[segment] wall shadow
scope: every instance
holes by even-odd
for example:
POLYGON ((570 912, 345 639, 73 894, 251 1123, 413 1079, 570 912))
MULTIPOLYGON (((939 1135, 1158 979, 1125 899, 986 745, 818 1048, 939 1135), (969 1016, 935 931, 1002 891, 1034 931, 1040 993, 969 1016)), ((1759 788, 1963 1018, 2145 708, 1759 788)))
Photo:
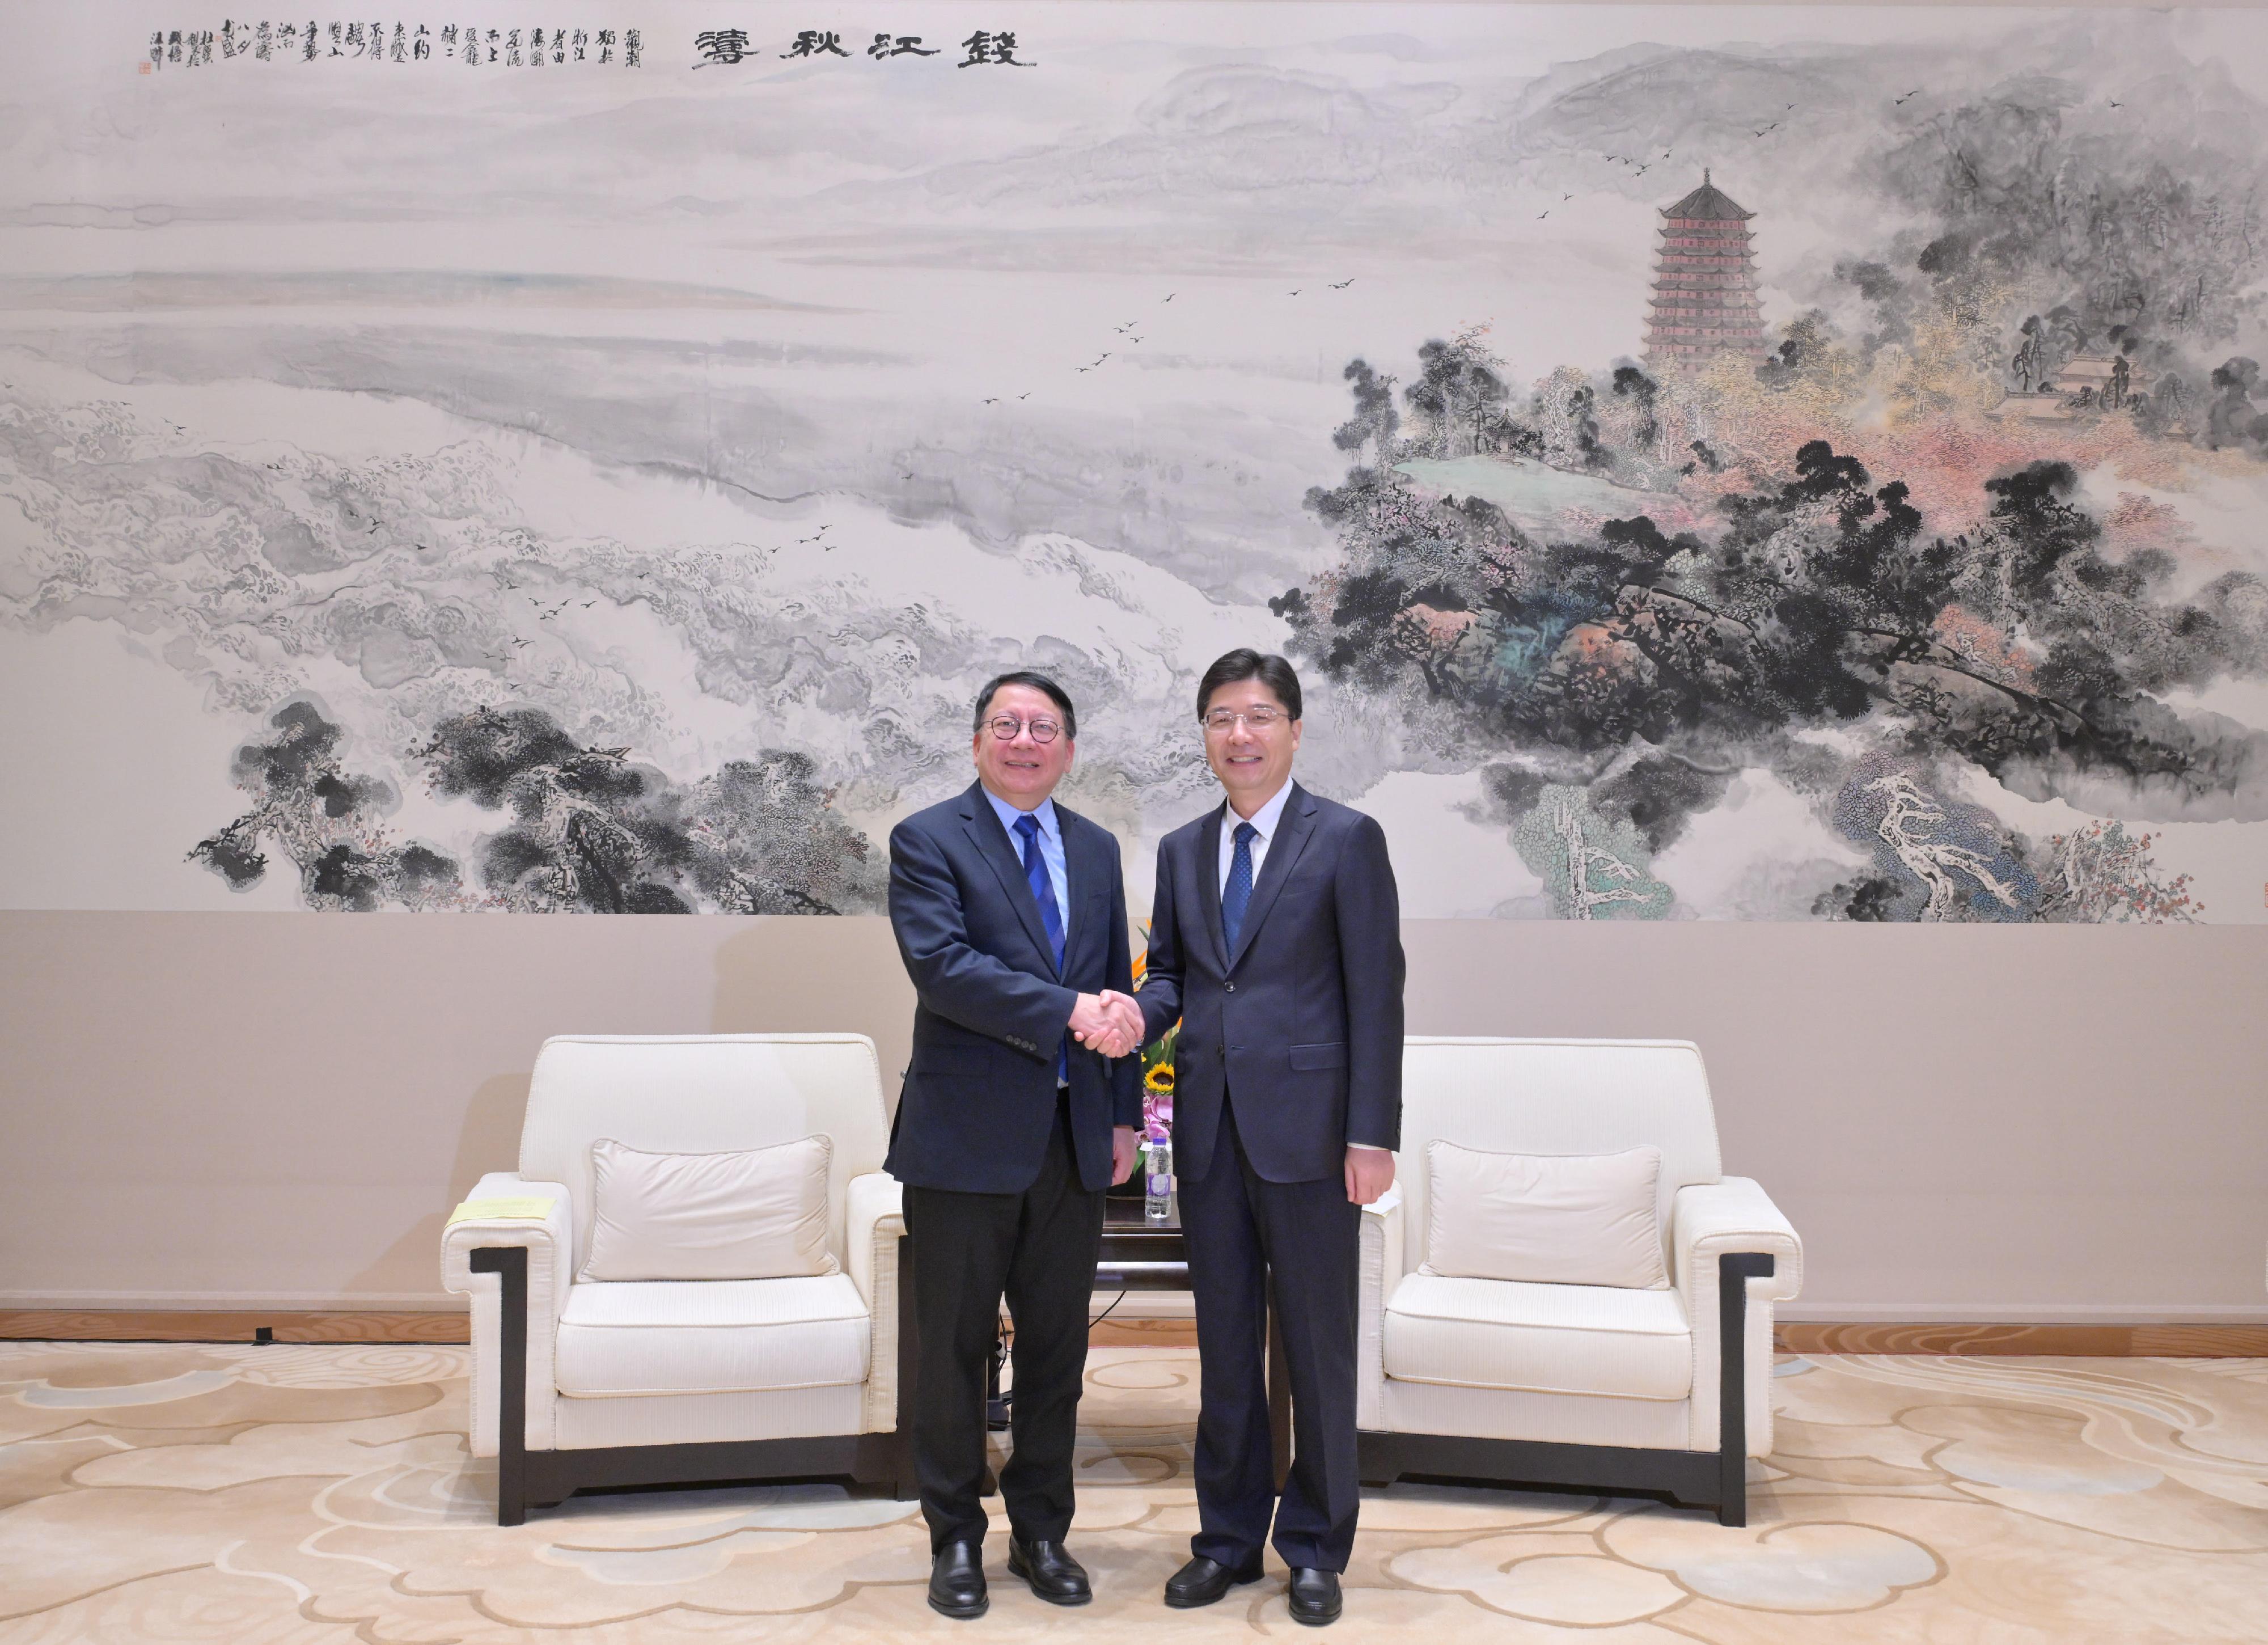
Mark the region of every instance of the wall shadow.
POLYGON ((414 1292, 437 1289, 441 1235, 449 1212, 468 1196, 483 1174, 516 1169, 530 1080, 528 1073, 496 1075, 478 1084, 467 1104, 448 1177, 446 1203, 425 1211, 379 1257, 348 1280, 347 1291, 414 1292))
MULTIPOLYGON (((343 1288, 349 1296, 368 1291, 391 1295, 426 1292, 440 1296, 439 1273, 441 1242, 447 1210, 434 1210, 418 1218, 372 1263, 350 1277, 343 1288)), ((460 1193, 452 1198, 450 1209, 463 1197, 460 1193)))
POLYGON ((451 1207, 466 1198, 482 1176, 490 1172, 516 1170, 531 1079, 529 1073, 496 1075, 482 1082, 475 1089, 466 1111, 449 1177, 451 1207))
POLYGON ((800 1032, 858 1032, 874 1040, 881 1066, 886 1108, 894 1113, 902 1073, 909 1055, 915 994, 902 967, 887 918, 874 916, 754 918, 718 948, 711 1031, 720 1033, 800 1032))

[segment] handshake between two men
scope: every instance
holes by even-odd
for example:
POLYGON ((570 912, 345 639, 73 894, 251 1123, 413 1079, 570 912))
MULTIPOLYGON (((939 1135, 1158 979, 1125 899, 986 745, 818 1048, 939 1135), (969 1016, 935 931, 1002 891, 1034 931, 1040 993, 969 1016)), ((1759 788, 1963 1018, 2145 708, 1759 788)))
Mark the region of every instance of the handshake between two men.
POLYGON ((1067 1026, 1077 1042, 1108 1059, 1118 1059, 1139 1049, 1145 1042, 1142 1011, 1138 1002, 1128 994, 1107 989, 1098 993, 1079 994, 1067 1026))
MULTIPOLYGON (((1128 994, 1108 989, 1079 996, 1067 1027, 1077 1042, 1108 1059, 1118 1059, 1137 1051, 1146 1042, 1140 1005, 1128 994)), ((1394 1174, 1393 1155, 1386 1148, 1357 1145, 1348 1149, 1343 1170, 1346 1198, 1358 1206, 1375 1203, 1392 1184, 1394 1174)), ((1131 1128, 1120 1126, 1114 1140, 1114 1180, 1123 1182, 1132 1173, 1135 1140, 1131 1128)))

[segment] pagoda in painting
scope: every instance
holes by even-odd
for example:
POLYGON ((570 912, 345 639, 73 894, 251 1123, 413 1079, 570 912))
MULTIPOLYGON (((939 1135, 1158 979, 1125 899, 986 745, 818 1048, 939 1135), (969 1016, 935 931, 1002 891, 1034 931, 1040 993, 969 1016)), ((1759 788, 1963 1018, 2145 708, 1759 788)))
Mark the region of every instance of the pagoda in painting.
POLYGON ((1692 368, 1726 353, 1759 361, 1766 357, 1748 223, 1753 216, 1716 188, 1705 169, 1704 183, 1663 211, 1646 354, 1649 365, 1692 368))

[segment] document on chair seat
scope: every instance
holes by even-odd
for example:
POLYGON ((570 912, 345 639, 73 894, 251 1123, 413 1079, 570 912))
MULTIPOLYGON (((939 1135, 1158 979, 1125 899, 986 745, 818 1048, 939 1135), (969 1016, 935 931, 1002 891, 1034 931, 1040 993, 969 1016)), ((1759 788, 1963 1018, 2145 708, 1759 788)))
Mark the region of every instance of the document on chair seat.
POLYGON ((556 1201, 548 1197, 522 1196, 471 1199, 460 1203, 452 1213, 446 1226, 453 1226, 462 1221, 475 1220, 526 1219, 541 1221, 556 1201))

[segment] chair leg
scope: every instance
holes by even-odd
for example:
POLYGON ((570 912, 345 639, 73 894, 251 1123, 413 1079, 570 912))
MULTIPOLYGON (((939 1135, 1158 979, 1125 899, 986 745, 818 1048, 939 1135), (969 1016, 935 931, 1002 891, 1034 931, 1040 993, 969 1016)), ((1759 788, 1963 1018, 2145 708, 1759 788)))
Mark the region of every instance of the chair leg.
POLYGON ((1719 1437, 1717 1516, 1722 1526, 1742 1527, 1747 1523, 1747 1475, 1745 1327, 1749 1279, 1771 1276, 1775 1258, 1761 1253, 1734 1253, 1719 1258, 1720 1357, 1719 1437))
POLYGON ((1388 1442, 1382 1437, 1358 1432, 1358 1480, 1361 1486, 1370 1488, 1388 1488, 1400 1479, 1401 1470, 1389 1460, 1385 1454, 1388 1442))
POLYGON ((920 1493, 912 1443, 913 1403, 918 1377, 919 1337, 914 1299, 916 1255, 910 1236, 901 1233, 896 1246, 897 1370, 896 1420, 893 1451, 894 1496, 899 1501, 917 1500, 920 1493))
POLYGON ((501 1305, 498 1404, 497 1523, 501 1527, 524 1524, 528 1507, 526 1486, 526 1399, 527 1346, 527 1252, 524 1247, 482 1247, 469 1253, 469 1265, 475 1272, 497 1272, 500 1277, 501 1305))
POLYGON ((920 1494, 911 1445, 910 1432, 902 1415, 900 1427, 889 1435, 889 1481, 895 1501, 904 1501, 917 1500, 920 1494))

